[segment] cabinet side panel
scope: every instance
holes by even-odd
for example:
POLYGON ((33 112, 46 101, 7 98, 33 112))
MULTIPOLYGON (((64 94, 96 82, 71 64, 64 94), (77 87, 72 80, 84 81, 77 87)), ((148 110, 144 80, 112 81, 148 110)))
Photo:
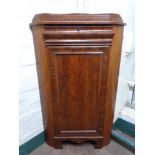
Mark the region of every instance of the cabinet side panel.
POLYGON ((53 112, 51 100, 50 78, 49 73, 49 68, 48 53, 44 43, 43 33, 44 31, 43 27, 39 26, 36 26, 32 28, 33 37, 35 50, 36 61, 38 78, 40 94, 41 103, 43 118, 44 127, 46 135, 50 135, 51 136, 46 136, 47 142, 48 143, 52 145, 53 141, 52 139, 53 135, 54 126, 53 125, 53 112))
POLYGON ((121 50, 122 44, 123 26, 122 27, 116 26, 114 29, 115 36, 114 34, 114 36, 112 45, 110 54, 109 63, 109 67, 108 76, 107 85, 106 102, 105 107, 104 124, 104 128, 103 132, 104 138, 104 145, 108 144, 110 140, 112 127, 114 112, 116 97, 117 88, 118 80, 119 70, 120 64, 121 50))

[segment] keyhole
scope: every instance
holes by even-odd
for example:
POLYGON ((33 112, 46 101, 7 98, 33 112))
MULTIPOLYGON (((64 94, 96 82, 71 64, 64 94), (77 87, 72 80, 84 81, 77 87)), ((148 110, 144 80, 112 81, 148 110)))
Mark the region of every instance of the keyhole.
POLYGON ((80 31, 80 28, 77 28, 77 31, 80 31))

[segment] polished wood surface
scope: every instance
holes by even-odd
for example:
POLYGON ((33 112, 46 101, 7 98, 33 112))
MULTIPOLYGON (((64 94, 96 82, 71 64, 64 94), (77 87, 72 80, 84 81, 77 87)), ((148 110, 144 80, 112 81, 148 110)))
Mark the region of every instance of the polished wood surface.
POLYGON ((100 148, 108 144, 110 140, 115 103, 119 69, 121 49, 123 28, 124 24, 120 16, 116 14, 63 14, 58 15, 52 14, 39 14, 34 17, 33 21, 30 25, 33 35, 35 50, 37 69, 41 102, 44 125, 46 136, 46 142, 50 145, 56 148, 61 148, 61 143, 64 141, 71 141, 77 143, 81 143, 87 141, 92 141, 95 145, 96 148, 100 148))
POLYGON ((82 14, 78 13, 70 14, 51 14, 45 13, 43 14, 39 14, 35 15, 31 24, 31 25, 35 25, 52 24, 52 25, 55 24, 61 25, 68 24, 82 24, 86 25, 91 24, 95 24, 100 25, 98 24, 110 25, 108 24, 115 25, 121 25, 123 26, 124 24, 122 20, 122 19, 119 14, 113 14, 115 13, 107 14, 82 14))

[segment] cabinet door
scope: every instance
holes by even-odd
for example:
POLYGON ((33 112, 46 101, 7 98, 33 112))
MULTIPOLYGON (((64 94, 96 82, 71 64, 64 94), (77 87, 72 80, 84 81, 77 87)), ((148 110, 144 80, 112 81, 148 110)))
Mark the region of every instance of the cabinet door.
POLYGON ((84 46, 70 46, 62 47, 52 47, 52 49, 49 49, 50 65, 51 80, 52 100, 52 104, 54 116, 55 128, 55 136, 74 136, 78 135, 82 136, 98 136, 103 134, 104 108, 106 92, 107 75, 108 67, 109 55, 109 51, 110 51, 108 47, 84 46))

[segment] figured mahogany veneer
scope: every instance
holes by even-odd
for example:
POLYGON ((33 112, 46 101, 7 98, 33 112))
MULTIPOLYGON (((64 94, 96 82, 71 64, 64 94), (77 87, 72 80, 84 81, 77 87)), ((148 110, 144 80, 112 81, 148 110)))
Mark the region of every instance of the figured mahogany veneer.
POLYGON ((86 141, 90 141, 94 142, 96 148, 100 148, 108 144, 110 139, 114 110, 118 78, 121 51, 122 37, 124 24, 121 18, 118 14, 39 14, 34 17, 30 26, 32 30, 34 42, 37 68, 42 109, 44 126, 46 137, 46 142, 51 146, 58 148, 62 147, 61 143, 65 141, 71 141, 77 143, 81 143, 86 141))

